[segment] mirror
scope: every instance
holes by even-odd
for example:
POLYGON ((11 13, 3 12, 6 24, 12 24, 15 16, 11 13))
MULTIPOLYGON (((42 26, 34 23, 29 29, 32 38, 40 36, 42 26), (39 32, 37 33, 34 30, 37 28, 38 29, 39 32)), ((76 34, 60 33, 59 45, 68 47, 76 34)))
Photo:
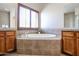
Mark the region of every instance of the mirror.
POLYGON ((64 27, 67 28, 75 28, 75 12, 68 12, 70 13, 65 13, 64 16, 64 27))
POLYGON ((72 4, 67 3, 69 4, 64 4, 64 28, 77 29, 79 29, 79 3, 70 3, 72 4))
POLYGON ((0 10, 0 28, 9 28, 10 26, 10 13, 6 8, 5 10, 1 9, 0 10))

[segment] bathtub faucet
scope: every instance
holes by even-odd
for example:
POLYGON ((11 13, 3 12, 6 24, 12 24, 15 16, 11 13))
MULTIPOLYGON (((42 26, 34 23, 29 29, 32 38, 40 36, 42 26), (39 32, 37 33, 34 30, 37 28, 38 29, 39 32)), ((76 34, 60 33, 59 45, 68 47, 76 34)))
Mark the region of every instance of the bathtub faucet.
POLYGON ((39 30, 38 34, 42 33, 40 32, 39 30))

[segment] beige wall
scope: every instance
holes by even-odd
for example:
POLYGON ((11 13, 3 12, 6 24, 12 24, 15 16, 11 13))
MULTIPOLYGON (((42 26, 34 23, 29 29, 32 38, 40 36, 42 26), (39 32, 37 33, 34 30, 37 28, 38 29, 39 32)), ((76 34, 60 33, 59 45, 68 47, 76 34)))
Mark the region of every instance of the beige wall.
POLYGON ((76 8, 75 9, 75 28, 79 28, 79 7, 78 7, 76 8))
POLYGON ((58 38, 59 37, 60 37, 62 27, 63 29, 64 27, 64 6, 61 4, 57 4, 59 3, 55 4, 57 3, 53 4, 49 4, 42 10, 41 15, 41 27, 42 31, 47 32, 45 33, 49 33, 56 34, 58 38))
POLYGON ((64 17, 64 6, 61 4, 49 4, 42 10, 41 15, 41 28, 50 29, 55 29, 53 28, 57 29, 55 28, 59 29, 58 28, 60 29, 64 27, 63 24, 64 26, 64 19, 63 21, 64 17))
POLYGON ((17 8, 12 8, 10 11, 10 28, 17 28, 17 8))

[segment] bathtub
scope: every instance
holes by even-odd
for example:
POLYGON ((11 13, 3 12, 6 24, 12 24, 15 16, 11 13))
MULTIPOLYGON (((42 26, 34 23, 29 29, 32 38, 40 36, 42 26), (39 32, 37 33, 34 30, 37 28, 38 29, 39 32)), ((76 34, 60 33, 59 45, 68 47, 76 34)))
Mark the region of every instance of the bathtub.
POLYGON ((21 39, 30 40, 48 40, 51 39, 49 40, 55 39, 58 37, 54 34, 23 34, 19 36, 17 36, 17 39, 21 39))

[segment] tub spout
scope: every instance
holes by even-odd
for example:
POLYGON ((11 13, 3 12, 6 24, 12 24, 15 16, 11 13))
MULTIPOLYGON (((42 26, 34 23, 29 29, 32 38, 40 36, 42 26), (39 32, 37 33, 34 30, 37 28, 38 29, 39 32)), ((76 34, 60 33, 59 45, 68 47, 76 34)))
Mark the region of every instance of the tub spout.
POLYGON ((40 32, 37 33, 40 34, 40 32))

